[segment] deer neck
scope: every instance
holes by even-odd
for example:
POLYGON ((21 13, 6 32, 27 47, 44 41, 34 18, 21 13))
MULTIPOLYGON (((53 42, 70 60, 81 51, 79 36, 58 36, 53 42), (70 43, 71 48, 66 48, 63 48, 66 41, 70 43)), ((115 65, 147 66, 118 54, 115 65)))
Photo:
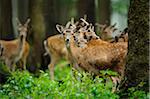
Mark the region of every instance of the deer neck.
POLYGON ((72 38, 70 42, 70 45, 68 46, 67 47, 68 52, 70 57, 71 57, 71 61, 74 63, 77 63, 75 55, 76 55, 79 49, 78 48, 75 43, 74 39, 72 38))
POLYGON ((18 39, 18 58, 22 58, 21 57, 23 53, 23 50, 25 45, 26 37, 24 36, 19 36, 18 39))

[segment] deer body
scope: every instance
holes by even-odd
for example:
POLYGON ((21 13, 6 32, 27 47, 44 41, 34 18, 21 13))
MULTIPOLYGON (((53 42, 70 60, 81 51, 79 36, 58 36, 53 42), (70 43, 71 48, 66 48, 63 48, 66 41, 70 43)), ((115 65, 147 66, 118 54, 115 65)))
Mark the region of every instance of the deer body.
POLYGON ((51 59, 51 61, 48 66, 50 71, 50 75, 51 79, 54 79, 54 66, 62 59, 69 60, 68 57, 68 52, 66 48, 65 42, 62 36, 63 35, 58 34, 60 35, 55 35, 50 37, 46 40, 44 42, 44 46, 47 54, 48 53, 50 55, 51 59))
POLYGON ((84 48, 78 47, 76 46, 74 40, 71 40, 70 42, 70 46, 67 47, 69 53, 72 57, 74 61, 74 63, 78 64, 77 66, 81 67, 84 70, 88 72, 93 73, 96 75, 99 75, 100 70, 103 70, 110 69, 110 70, 118 72, 119 76, 117 77, 111 77, 112 81, 113 79, 114 85, 115 87, 112 88, 112 92, 116 91, 117 89, 117 84, 120 83, 120 82, 124 75, 125 63, 125 59, 127 52, 127 46, 128 48, 127 42, 110 43, 105 41, 103 41, 99 39, 95 40, 92 40, 87 43, 87 46, 82 47, 84 48))
POLYGON ((4 63, 9 67, 9 70, 13 71, 15 70, 15 66, 16 62, 20 60, 23 55, 24 52, 26 47, 26 43, 27 29, 28 24, 30 21, 30 19, 28 19, 26 23, 23 25, 19 22, 19 20, 17 20, 18 22, 18 27, 19 35, 17 39, 8 41, 2 40, 0 40, 0 43, 3 47, 3 51, 1 56, 0 57, 1 60, 5 62, 4 63))
MULTIPOLYGON (((61 33, 63 33, 64 41, 65 39, 67 49, 70 55, 73 59, 75 63, 77 63, 79 67, 83 68, 83 69, 92 73, 99 74, 99 70, 106 69, 111 69, 118 72, 121 75, 123 75, 124 67, 125 57, 127 53, 127 42, 110 43, 106 41, 102 40, 98 38, 93 39, 89 39, 87 38, 91 37, 93 36, 85 37, 89 35, 85 35, 90 33, 87 32, 83 33, 82 32, 77 35, 75 34, 78 34, 73 32, 76 30, 76 26, 73 23, 75 22, 72 22, 71 26, 69 27, 70 22, 68 22, 66 26, 67 27, 64 27, 60 25, 56 25, 57 30, 61 33), (85 45, 81 47, 77 45, 80 44, 80 41, 84 41, 82 43, 82 45, 85 45)), ((109 26, 109 28, 106 28, 106 30, 116 31, 115 30, 117 29, 114 29, 115 23, 113 26, 109 26)), ((94 34, 94 30, 92 33, 92 29, 90 29, 92 34, 94 34)), ((82 20, 86 22, 83 18, 82 20)), ((95 37, 97 36, 92 35, 95 37)), ((111 33, 113 32, 108 32, 111 33)), ((103 29, 105 30, 105 28, 103 29)))
POLYGON ((15 70, 15 66, 14 65, 21 57, 23 53, 23 49, 25 41, 25 38, 24 37, 22 38, 19 37, 19 38, 15 40, 9 41, 0 40, 0 42, 3 46, 4 48, 1 58, 2 61, 3 59, 5 63, 8 67, 9 65, 10 71, 12 69, 13 72, 15 70))
POLYGON ((92 73, 99 74, 99 70, 107 69, 111 69, 120 73, 121 74, 123 74, 123 72, 121 68, 123 68, 125 67, 121 65, 124 61, 127 51, 127 43, 110 43, 103 41, 99 39, 97 40, 92 40, 87 43, 87 44, 88 45, 83 48, 78 47, 76 46, 74 41, 71 41, 70 44, 69 49, 70 49, 69 53, 70 52, 77 62, 79 66, 80 67, 87 71, 92 73))
POLYGON ((19 64, 22 69, 26 70, 26 64, 27 58, 29 55, 30 50, 30 46, 28 42, 26 41, 25 40, 25 45, 23 49, 23 53, 21 59, 19 60, 20 64, 19 64))
MULTIPOLYGON (((125 63, 125 58, 127 53, 127 49, 128 45, 127 42, 123 42, 111 43, 107 41, 102 40, 93 35, 94 32, 92 32, 92 36, 86 37, 88 32, 84 33, 81 32, 79 35, 75 35, 78 34, 73 31, 76 30, 76 26, 74 25, 73 25, 69 27, 65 27, 58 25, 56 25, 57 30, 61 33, 63 33, 64 41, 65 39, 67 49, 69 54, 72 58, 73 62, 75 63, 84 70, 94 74, 99 75, 99 71, 102 70, 109 69, 118 72, 120 75, 118 79, 118 77, 116 78, 112 77, 113 83, 114 81, 116 86, 117 85, 117 81, 120 82, 120 80, 122 77, 124 73, 125 63), (80 42, 82 42, 81 44, 85 46, 79 46, 80 44, 80 42), (94 36, 94 39, 91 39, 91 37, 93 38, 94 36)), ((109 28, 113 28, 112 26, 109 28)), ((111 30, 114 31, 115 29, 111 30)))

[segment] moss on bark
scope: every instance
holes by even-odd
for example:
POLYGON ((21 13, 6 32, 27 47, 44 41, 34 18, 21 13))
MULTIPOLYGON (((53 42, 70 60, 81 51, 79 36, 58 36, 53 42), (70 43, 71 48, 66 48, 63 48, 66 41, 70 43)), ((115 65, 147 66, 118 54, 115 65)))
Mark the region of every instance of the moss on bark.
MULTIPOLYGON (((138 85, 141 82, 146 82, 146 85, 148 85, 148 79, 149 75, 148 76, 149 68, 149 1, 147 0, 131 0, 130 2, 130 6, 128 15, 128 19, 129 35, 129 44, 126 68, 125 73, 126 78, 127 76, 127 82, 126 82, 128 86, 129 87, 138 85)), ((148 91, 148 86, 147 87, 143 87, 143 89, 148 91)))

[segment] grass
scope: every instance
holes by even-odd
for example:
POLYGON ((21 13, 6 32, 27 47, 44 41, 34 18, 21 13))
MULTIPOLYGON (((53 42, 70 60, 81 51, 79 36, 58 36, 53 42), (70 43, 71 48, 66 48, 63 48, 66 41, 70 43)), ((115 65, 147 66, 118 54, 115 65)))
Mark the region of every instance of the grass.
MULTIPOLYGON (((90 74, 84 72, 80 73, 78 71, 74 70, 72 71, 70 67, 66 66, 59 66, 60 64, 58 64, 55 69, 55 80, 51 80, 50 81, 48 69, 46 72, 42 71, 40 71, 40 75, 37 77, 27 71, 19 71, 13 72, 5 84, 1 84, 0 87, 0 98, 3 99, 52 99, 119 99, 121 94, 116 93, 112 93, 111 88, 112 90, 113 84, 111 80, 108 75, 117 75, 116 73, 108 70, 104 71, 101 71, 102 77, 97 77, 93 78, 90 74)), ((130 87, 128 96, 132 99, 147 99, 150 95, 144 91, 136 90, 136 88, 131 88, 130 87)), ((60 63, 62 64, 63 62, 60 63)))

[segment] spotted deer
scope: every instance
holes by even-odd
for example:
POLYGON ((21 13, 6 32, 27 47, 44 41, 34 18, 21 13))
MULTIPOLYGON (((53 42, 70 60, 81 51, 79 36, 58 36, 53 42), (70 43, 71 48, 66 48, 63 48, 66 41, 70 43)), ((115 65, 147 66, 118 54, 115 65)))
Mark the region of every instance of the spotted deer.
POLYGON ((128 42, 128 28, 126 28, 122 31, 120 31, 119 35, 115 36, 115 38, 108 42, 114 43, 123 42, 128 42))
POLYGON ((111 42, 112 38, 113 40, 112 33, 115 32, 117 30, 119 30, 115 27, 116 25, 116 23, 112 25, 108 26, 106 24, 102 24, 96 23, 95 25, 99 27, 100 29, 100 36, 102 40, 109 41, 111 42))
MULTIPOLYGON (((124 73, 125 63, 125 59, 127 52, 127 43, 124 42, 120 43, 110 43, 106 41, 100 40, 102 39, 91 40, 86 44, 87 46, 82 48, 77 46, 76 45, 74 37, 74 29, 70 28, 63 28, 63 26, 59 26, 61 27, 56 29, 61 29, 57 31, 61 31, 59 32, 63 34, 64 39, 66 43, 66 45, 68 52, 73 59, 78 65, 78 66, 84 70, 94 74, 99 75, 99 71, 101 70, 110 69, 119 73, 120 74, 119 79, 121 79, 124 73)), ((118 77, 115 79, 113 80, 118 80, 118 77)), ((83 39, 85 39, 84 37, 83 39)))
MULTIPOLYGON (((44 39, 44 47, 46 51, 45 55, 47 54, 51 57, 51 61, 48 66, 50 73, 50 77, 53 81, 54 77, 54 68, 57 63, 62 59, 64 59, 68 61, 68 63, 75 64, 70 61, 72 59, 68 54, 68 52, 66 48, 65 42, 62 35, 60 34, 57 35, 52 36, 48 37, 45 41, 44 39)), ((78 27, 79 30, 83 25, 84 27, 84 23, 80 22, 77 22, 73 24, 77 27, 78 27)), ((65 27, 68 28, 70 23, 67 23, 65 27)), ((61 29, 57 29, 60 33, 62 31, 59 31, 61 29)), ((56 25, 56 28, 59 28, 59 26, 57 27, 56 25)), ((86 16, 83 18, 86 19, 86 16)), ((73 17, 72 20, 73 21, 74 21, 73 17)), ((77 29, 76 31, 78 31, 77 29)))
POLYGON ((8 66, 10 71, 14 71, 15 70, 15 66, 16 62, 17 62, 21 59, 23 59, 24 63, 23 62, 24 66, 24 70, 25 68, 25 62, 26 62, 24 58, 26 58, 23 55, 27 54, 25 55, 27 56, 28 53, 26 52, 28 49, 27 45, 28 47, 28 45, 26 41, 27 34, 27 30, 28 24, 30 21, 30 19, 26 19, 28 20, 24 23, 26 24, 21 24, 19 20, 17 20, 18 26, 19 35, 16 39, 8 41, 4 40, 0 40, 0 43, 3 47, 2 57, 1 55, 0 58, 6 65, 7 66, 8 66))
POLYGON ((58 35, 51 36, 47 38, 44 42, 44 46, 47 54, 51 57, 51 61, 48 66, 50 73, 50 77, 53 81, 54 79, 54 68, 57 63, 60 62, 61 59, 64 59, 68 61, 69 62, 68 56, 68 52, 66 48, 65 43, 63 39, 62 35, 58 34, 58 35))

